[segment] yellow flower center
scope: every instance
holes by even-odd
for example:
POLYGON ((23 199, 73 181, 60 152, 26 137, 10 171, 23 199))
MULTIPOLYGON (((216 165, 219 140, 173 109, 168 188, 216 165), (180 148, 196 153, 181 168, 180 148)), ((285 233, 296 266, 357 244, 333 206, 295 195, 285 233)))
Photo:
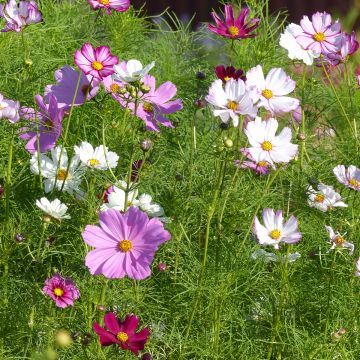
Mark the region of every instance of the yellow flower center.
POLYGON ((59 169, 57 173, 57 179, 61 181, 63 181, 67 179, 68 175, 68 173, 66 169, 59 169))
POLYGON ((229 99, 227 106, 227 108, 233 110, 234 112, 237 108, 238 106, 238 103, 234 101, 230 100, 229 99))
POLYGON ((224 77, 224 81, 226 81, 226 82, 230 80, 230 77, 226 76, 224 77))
POLYGON ((128 340, 128 335, 124 332, 119 332, 116 336, 116 337, 119 341, 124 343, 125 342, 128 340))
POLYGON ((354 179, 349 180, 349 184, 352 186, 357 187, 359 186, 359 181, 353 178, 354 179))
POLYGON ((270 234, 269 234, 272 239, 277 240, 281 237, 281 232, 277 229, 275 229, 271 231, 270 234))
POLYGON ((54 291, 53 291, 56 296, 61 297, 64 293, 64 291, 60 288, 55 288, 54 291))
POLYGON ((148 113, 152 113, 154 110, 154 108, 152 104, 147 102, 146 101, 143 105, 143 107, 144 111, 148 113))
POLYGON ((100 3, 103 5, 108 5, 110 1, 111 0, 100 0, 100 3))
POLYGON ((124 252, 127 252, 132 249, 133 245, 131 241, 126 239, 121 241, 120 240, 118 247, 119 245, 119 249, 124 252))
POLYGON ((262 91, 262 95, 267 99, 271 99, 273 96, 273 92, 269 89, 265 89, 262 91))
POLYGON ((337 246, 341 246, 345 243, 345 239, 342 236, 338 235, 334 238, 334 241, 337 246))
POLYGON ((91 65, 93 69, 98 71, 102 70, 104 66, 103 65, 101 62, 95 61, 94 60, 91 65))
POLYGON ((265 161, 260 161, 258 164, 258 166, 262 167, 267 166, 267 162, 265 161))
POLYGON ((120 87, 117 83, 113 83, 112 85, 111 83, 110 89, 112 93, 115 93, 119 91, 120 87))
POLYGON ((325 34, 321 32, 318 32, 314 34, 313 37, 316 41, 321 42, 322 42, 326 39, 325 34))
POLYGON ((239 28, 235 26, 230 26, 228 29, 229 34, 233 37, 238 35, 239 33, 239 28))
POLYGON ((6 107, 0 105, 0 110, 2 110, 6 107))
POLYGON ((324 201, 325 197, 325 196, 321 194, 317 194, 314 199, 315 202, 322 203, 324 201))
POLYGON ((100 161, 97 159, 91 159, 88 161, 90 166, 95 166, 100 164, 100 161))
POLYGON ((273 149, 273 144, 272 146, 271 142, 267 141, 265 141, 261 144, 261 148, 265 151, 269 151, 273 149))

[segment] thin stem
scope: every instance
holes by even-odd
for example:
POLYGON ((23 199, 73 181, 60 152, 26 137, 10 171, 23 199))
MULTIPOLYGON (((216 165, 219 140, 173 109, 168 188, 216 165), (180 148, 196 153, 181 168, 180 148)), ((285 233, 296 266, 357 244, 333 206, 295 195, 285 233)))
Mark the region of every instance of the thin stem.
POLYGON ((11 180, 12 172, 13 151, 14 140, 15 134, 15 128, 13 125, 12 129, 9 147, 6 177, 6 195, 5 193, 6 198, 5 221, 7 225, 9 220, 10 202, 10 192, 12 184, 11 180))

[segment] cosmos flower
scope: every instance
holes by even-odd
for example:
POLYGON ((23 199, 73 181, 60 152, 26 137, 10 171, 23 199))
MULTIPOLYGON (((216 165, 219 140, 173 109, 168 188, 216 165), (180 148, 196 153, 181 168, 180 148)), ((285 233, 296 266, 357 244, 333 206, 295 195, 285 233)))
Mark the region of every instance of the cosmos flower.
POLYGON ((263 107, 268 110, 273 114, 281 114, 289 112, 296 109, 300 104, 298 99, 286 96, 286 95, 291 93, 295 89, 296 83, 280 68, 273 68, 270 70, 265 78, 261 65, 257 65, 257 66, 249 70, 246 75, 247 79, 246 84, 247 88, 250 92, 250 96, 258 108, 263 107))
POLYGON ((270 165, 268 162, 264 161, 256 162, 246 147, 239 150, 249 159, 247 161, 243 161, 237 160, 234 161, 234 165, 244 169, 248 168, 252 170, 258 175, 266 175, 269 173, 269 169, 270 165))
POLYGON ((358 277, 359 275, 360 277, 360 257, 359 257, 356 262, 356 268, 354 274, 354 275, 358 277))
POLYGON ((65 204, 61 203, 59 199, 56 199, 52 201, 49 201, 46 197, 42 197, 40 200, 36 200, 36 205, 43 211, 48 215, 55 219, 59 220, 66 219, 71 219, 70 215, 66 214, 68 208, 65 204))
MULTIPOLYGON (((50 151, 52 159, 45 155, 40 154, 40 165, 42 177, 44 178, 44 187, 45 193, 52 191, 56 184, 57 190, 62 190, 71 194, 75 194, 81 197, 84 193, 79 187, 82 181, 83 170, 80 164, 80 160, 78 156, 73 157, 70 162, 70 166, 68 166, 68 158, 66 149, 63 149, 60 164, 59 161, 62 146, 58 146, 50 151)), ((39 175, 38 158, 37 152, 35 153, 30 160, 30 169, 33 174, 39 175)))
POLYGON ((334 190, 332 186, 325 185, 320 183, 317 191, 310 185, 307 190, 308 194, 308 202, 309 206, 314 207, 323 212, 325 212, 336 207, 348 207, 341 199, 341 195, 334 190))
POLYGON ((292 136, 290 127, 284 127, 279 135, 275 135, 278 127, 278 120, 271 118, 263 122, 259 116, 253 121, 248 123, 244 131, 248 139, 251 146, 247 149, 256 163, 266 162, 272 165, 275 163, 287 163, 294 158, 298 151, 298 145, 291 143, 291 138, 292 136))
POLYGON ((321 13, 317 12, 312 15, 312 21, 309 20, 308 16, 304 16, 300 23, 302 29, 302 33, 297 33, 295 37, 299 44, 306 50, 312 50, 319 54, 336 53, 338 50, 339 43, 341 39, 341 27, 339 22, 332 23, 331 15, 325 12, 321 13))
POLYGON ((124 215, 113 208, 99 214, 100 227, 91 225, 87 225, 82 235, 86 244, 96 248, 87 254, 85 262, 92 275, 97 275, 101 274, 108 278, 122 278, 126 276, 132 279, 141 280, 151 276, 151 271, 150 266, 156 252, 160 245, 171 238, 170 233, 165 230, 162 223, 157 218, 149 219, 147 215, 136 207, 131 206, 124 215))
POLYGON ((115 74, 114 72, 113 78, 120 81, 125 83, 129 83, 139 81, 155 66, 155 62, 150 63, 143 68, 143 67, 140 61, 133 59, 128 61, 124 61, 119 65, 115 65, 114 68, 115 74))
POLYGON ((263 210, 262 218, 263 216, 264 225, 261 224, 257 217, 255 217, 254 222, 253 231, 257 238, 260 245, 272 245, 275 249, 279 249, 280 242, 291 244, 296 243, 300 241, 302 236, 298 229, 298 222, 294 215, 291 215, 289 219, 284 223, 283 215, 281 210, 279 210, 275 213, 273 209, 268 208, 263 210))
POLYGON ((116 168, 118 162, 119 156, 114 152, 108 151, 108 148, 101 145, 94 149, 90 143, 83 141, 80 146, 75 146, 74 149, 76 154, 80 159, 83 164, 90 168, 94 169, 103 170, 108 170, 110 166, 110 168, 116 168))
MULTIPOLYGON (((127 184, 125 181, 120 181, 115 185, 110 187, 106 192, 106 196, 105 203, 101 207, 101 211, 106 211, 109 209, 113 208, 121 212, 125 210, 125 204, 127 184)), ((126 208, 132 206, 137 200, 138 193, 137 188, 128 192, 126 208)), ((131 188, 133 184, 129 183, 129 188, 131 188)))
POLYGON ((360 191, 360 169, 353 165, 350 165, 347 170, 344 165, 337 165, 333 170, 334 173, 338 181, 343 184, 347 187, 355 190, 360 191))
POLYGON ((102 82, 107 93, 111 94, 114 100, 118 101, 123 107, 127 107, 126 101, 124 101, 123 97, 119 96, 127 93, 126 86, 125 87, 126 84, 119 80, 115 79, 114 79, 112 75, 105 77, 102 81, 102 82))
MULTIPOLYGON (((65 66, 55 72, 54 76, 57 83, 54 85, 47 85, 45 89, 45 94, 44 99, 48 102, 50 94, 54 95, 57 99, 59 108, 64 108, 67 112, 70 108, 73 100, 77 85, 79 74, 76 70, 66 64, 65 66)), ((95 79, 90 75, 85 75, 81 73, 81 77, 77 94, 74 102, 74 106, 79 106, 85 103, 87 94, 87 100, 91 99, 99 92, 99 80, 95 79)))
POLYGON ((5 32, 14 31, 19 32, 26 26, 31 24, 38 23, 42 21, 42 16, 35 1, 34 0, 26 1, 21 1, 18 3, 14 0, 9 0, 5 6, 0 3, 0 17, 4 18, 6 22, 5 27, 0 31, 5 32))
POLYGON ((281 34, 280 39, 280 46, 288 51, 288 57, 293 60, 299 60, 303 61, 307 65, 313 65, 314 59, 319 57, 320 53, 315 52, 314 50, 308 49, 303 48, 296 38, 296 35, 302 33, 302 29, 298 24, 291 23, 285 28, 284 33, 281 34))
POLYGON ((99 9, 104 8, 108 15, 110 15, 112 10, 119 12, 124 12, 128 10, 130 6, 130 0, 87 0, 88 2, 94 10, 98 10, 99 9))
POLYGON ((85 43, 80 50, 76 50, 74 57, 74 60, 76 64, 85 75, 90 75, 96 79, 102 80, 104 78, 114 73, 114 65, 118 64, 118 58, 111 54, 109 47, 105 46, 101 46, 94 49, 90 43, 85 43))
POLYGON ((59 108, 58 101, 54 95, 50 94, 48 97, 48 105, 40 95, 35 95, 35 100, 40 112, 38 112, 32 108, 21 108, 20 113, 21 117, 31 121, 30 127, 20 129, 21 133, 19 137, 23 140, 29 140, 25 146, 26 150, 33 154, 39 149, 40 153, 46 152, 54 148, 62 132, 62 122, 64 114, 64 109, 59 108))
POLYGON ((136 328, 138 327, 139 321, 138 317, 132 314, 130 315, 126 315, 125 320, 121 321, 114 313, 110 312, 104 315, 104 322, 106 329, 100 326, 98 323, 94 322, 93 329, 99 336, 101 345, 104 346, 109 346, 113 344, 116 344, 124 350, 129 350, 137 356, 139 355, 139 350, 143 350, 146 343, 150 335, 150 329, 147 327, 136 333, 136 328))
POLYGON ((219 116, 223 123, 228 123, 231 117, 234 126, 237 127, 239 123, 239 115, 248 115, 255 117, 257 112, 257 108, 253 104, 248 92, 246 90, 245 83, 240 79, 237 80, 231 79, 227 81, 224 89, 222 80, 218 79, 213 82, 209 90, 209 94, 205 98, 207 102, 214 106, 214 111, 213 109, 214 116, 219 116))
POLYGON ((215 73, 218 79, 220 79, 225 83, 232 78, 232 79, 236 80, 240 79, 244 81, 245 82, 246 81, 246 77, 243 70, 241 69, 236 70, 233 66, 227 66, 225 69, 225 65, 220 65, 215 68, 215 73))
POLYGON ((330 52, 324 56, 324 60, 329 62, 333 66, 335 66, 342 62, 346 62, 350 56, 356 52, 359 48, 359 44, 357 40, 357 36, 355 31, 352 31, 351 35, 344 32, 341 33, 340 42, 338 51, 334 53, 330 52))
POLYGON ((218 15, 214 12, 211 14, 216 24, 217 25, 208 24, 208 29, 214 33, 223 37, 231 39, 243 39, 257 36, 255 34, 251 34, 259 25, 260 20, 258 18, 254 18, 248 21, 247 22, 250 11, 248 8, 243 8, 240 13, 238 17, 234 19, 233 11, 233 7, 230 5, 225 5, 225 22, 221 21, 218 15))
POLYGON ((1 94, 0 95, 0 119, 6 119, 13 123, 17 122, 20 118, 19 114, 20 102, 7 99, 3 98, 5 97, 1 94))
POLYGON ((325 227, 329 234, 330 240, 330 242, 332 245, 329 251, 334 249, 337 248, 345 248, 349 249, 349 255, 352 255, 354 251, 354 244, 346 241, 342 235, 338 232, 335 233, 332 227, 325 225, 325 227))
POLYGON ((75 300, 80 297, 80 292, 71 279, 61 277, 59 274, 55 273, 52 278, 45 279, 45 285, 43 288, 43 293, 51 297, 55 302, 56 306, 61 308, 65 308, 69 306, 73 306, 75 300))
POLYGON ((153 218, 155 217, 160 219, 163 217, 164 213, 164 209, 158 204, 153 202, 152 199, 151 195, 147 194, 140 194, 139 199, 134 200, 133 205, 139 207, 142 211, 146 212, 149 217, 153 218))

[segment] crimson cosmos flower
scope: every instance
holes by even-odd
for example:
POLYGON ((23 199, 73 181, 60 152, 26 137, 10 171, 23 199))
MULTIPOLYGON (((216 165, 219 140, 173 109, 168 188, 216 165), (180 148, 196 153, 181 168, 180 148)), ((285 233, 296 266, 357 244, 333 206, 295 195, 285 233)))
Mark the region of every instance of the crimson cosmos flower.
POLYGON ((236 70, 233 66, 229 66, 225 68, 225 66, 224 65, 220 65, 215 68, 215 73, 219 80, 220 78, 224 83, 231 79, 231 78, 235 80, 242 79, 240 80, 246 81, 246 77, 243 70, 241 69, 236 70))

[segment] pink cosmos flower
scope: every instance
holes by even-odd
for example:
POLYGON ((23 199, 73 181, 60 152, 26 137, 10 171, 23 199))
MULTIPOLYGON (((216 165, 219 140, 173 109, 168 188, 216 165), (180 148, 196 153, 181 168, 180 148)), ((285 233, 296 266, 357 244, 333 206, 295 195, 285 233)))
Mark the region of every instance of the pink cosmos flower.
POLYGON ((238 166, 243 169, 248 168, 254 171, 258 175, 266 175, 269 173, 269 169, 270 165, 268 162, 264 161, 256 162, 255 160, 250 153, 247 148, 243 148, 239 150, 250 160, 246 161, 235 160, 234 163, 235 166, 238 166))
MULTIPOLYGON (((44 99, 48 102, 50 93, 57 98, 59 108, 64 108, 66 111, 70 109, 73 99, 78 81, 79 73, 67 64, 55 72, 54 76, 57 84, 53 85, 47 85, 45 89, 45 94, 44 99)), ((88 94, 87 99, 88 100, 92 99, 99 91, 99 80, 95 79, 90 75, 81 74, 80 82, 77 94, 75 98, 74 106, 78 106, 84 104, 86 99, 86 94, 88 94)))
POLYGON ((0 31, 7 32, 11 31, 20 32, 22 28, 33 23, 37 23, 42 21, 42 17, 41 13, 38 8, 36 3, 34 0, 26 1, 21 1, 17 4, 16 0, 9 0, 6 5, 0 5, 0 17, 4 18, 6 21, 5 27, 0 31))
POLYGON ((116 344, 124 350, 129 350, 137 356, 139 355, 139 350, 143 350, 146 343, 150 335, 150 329, 146 327, 140 331, 136 332, 139 322, 139 318, 132 314, 126 316, 124 321, 121 321, 114 313, 110 312, 104 316, 104 322, 107 330, 99 325, 98 323, 94 322, 93 329, 99 336, 101 345, 104 346, 109 346, 113 344, 116 344))
POLYGON ((332 66, 336 66, 341 62, 346 62, 350 56, 356 52, 359 48, 359 44, 357 40, 357 36, 355 30, 350 35, 345 32, 341 33, 341 38, 338 51, 334 53, 330 52, 326 54, 324 59, 329 62, 332 66))
MULTIPOLYGON (((182 109, 183 105, 181 99, 171 100, 177 94, 177 88, 172 82, 168 81, 162 84, 156 89, 156 78, 150 75, 145 75, 143 78, 143 84, 149 87, 149 92, 144 94, 140 94, 141 99, 135 115, 140 118, 145 122, 147 130, 152 131, 159 132, 160 130, 158 123, 166 127, 172 128, 174 127, 170 120, 163 115, 171 114, 182 109)), ((132 102, 128 104, 129 110, 130 108, 134 114, 135 112, 135 104, 132 102)))
POLYGON ((259 25, 259 19, 257 18, 252 19, 247 22, 250 11, 248 8, 243 8, 240 13, 238 17, 234 20, 233 9, 231 5, 225 5, 225 22, 221 21, 218 15, 214 12, 211 14, 216 24, 217 25, 208 24, 208 29, 214 33, 226 38, 235 39, 243 39, 257 36, 255 34, 251 34, 259 25))
POLYGON ((51 297, 55 302, 56 306, 61 308, 65 308, 69 306, 73 306, 75 300, 80 297, 80 292, 71 279, 62 277, 57 273, 51 278, 45 280, 45 285, 43 288, 43 293, 51 297))
POLYGON ((300 23, 303 32, 298 34, 295 36, 298 42, 304 49, 309 50, 309 49, 324 55, 330 52, 335 54, 338 50, 339 43, 341 39, 341 26, 337 20, 333 25, 331 15, 325 12, 322 13, 318 12, 312 15, 312 21, 309 20, 308 16, 304 16, 300 23))
POLYGON ((130 0, 87 0, 88 2, 94 10, 104 8, 108 15, 110 15, 112 10, 119 12, 124 12, 128 10, 130 6, 130 0))
POLYGON ((215 73, 218 79, 220 79, 225 83, 232 78, 233 79, 235 80, 240 79, 244 81, 245 82, 246 81, 246 77, 242 69, 237 70, 232 66, 225 67, 224 65, 220 65, 215 68, 215 73))
POLYGON ((54 95, 50 94, 48 98, 49 100, 48 104, 45 103, 43 98, 39 95, 35 95, 35 100, 40 111, 38 112, 31 108, 21 108, 20 115, 24 118, 32 122, 30 128, 24 128, 20 129, 21 133, 19 137, 23 140, 29 140, 24 148, 32 154, 38 151, 38 141, 41 153, 46 152, 54 148, 59 137, 60 137, 62 130, 62 122, 64 114, 64 109, 59 108, 57 100, 54 95), (37 132, 37 122, 38 124, 38 135, 37 132))
POLYGON ((111 54, 109 47, 105 46, 101 46, 95 49, 91 45, 90 43, 85 43, 80 50, 76 50, 74 60, 77 66, 83 71, 85 75, 90 75, 97 79, 101 80, 106 77, 114 73, 113 66, 118 64, 118 58, 111 54))
POLYGON ((355 190, 360 191, 360 169, 354 166, 355 165, 350 165, 347 170, 344 165, 337 165, 333 170, 334 173, 338 181, 343 184, 347 187, 355 190))
POLYGON ((129 278, 139 280, 145 279, 151 275, 150 265, 159 246, 163 243, 171 238, 170 233, 165 230, 161 221, 155 218, 149 219, 147 215, 136 207, 130 207, 126 213, 122 214, 113 208, 99 214, 100 227, 91 225, 87 225, 82 235, 85 242, 89 245, 96 248, 87 254, 85 262, 92 275, 97 275, 101 274, 108 278, 122 278, 127 275, 129 278))
POLYGON ((13 123, 17 122, 20 118, 19 114, 20 102, 7 99, 3 98, 5 97, 1 94, 0 95, 0 119, 6 119, 13 123))
POLYGON ((124 90, 125 93, 126 91, 125 87, 124 89, 125 83, 117 79, 113 78, 113 76, 111 75, 106 77, 102 80, 103 86, 104 86, 107 93, 111 94, 114 100, 118 101, 123 107, 126 107, 126 101, 119 96, 120 94, 119 92, 123 90, 124 90))

